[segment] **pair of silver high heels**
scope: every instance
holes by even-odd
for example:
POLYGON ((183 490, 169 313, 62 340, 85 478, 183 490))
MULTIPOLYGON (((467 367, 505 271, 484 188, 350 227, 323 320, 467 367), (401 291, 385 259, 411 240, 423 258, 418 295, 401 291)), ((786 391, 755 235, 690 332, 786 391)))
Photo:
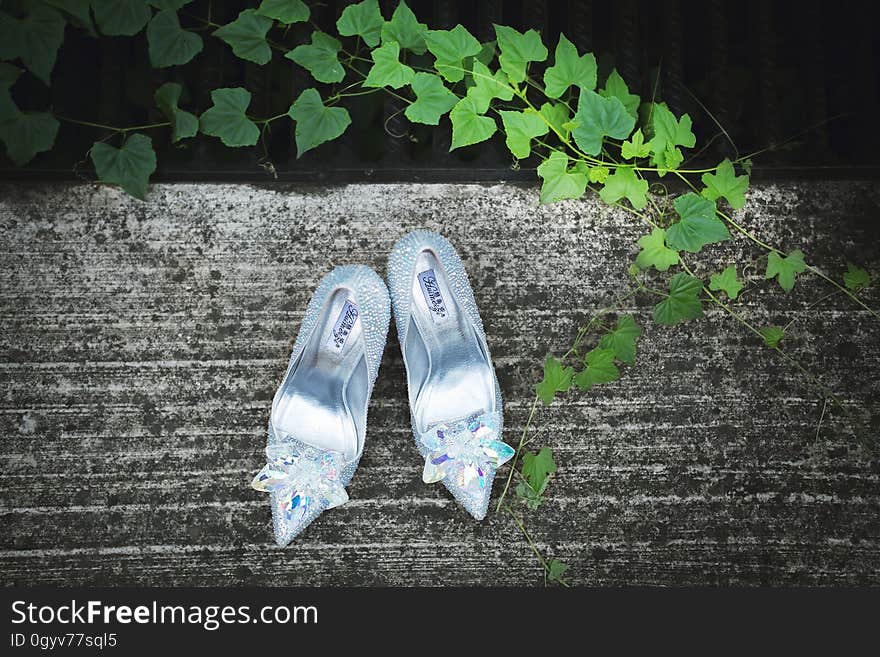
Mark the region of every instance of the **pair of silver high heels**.
POLYGON ((364 448, 368 404, 384 350, 392 305, 407 375, 413 436, 425 462, 422 479, 427 483, 441 481, 465 509, 480 521, 486 514, 496 469, 512 457, 515 451, 501 439, 503 421, 501 393, 492 364, 482 323, 462 261, 448 240, 433 232, 416 231, 397 241, 389 257, 387 270, 391 293, 374 270, 362 265, 339 266, 323 278, 309 303, 283 380, 275 395, 268 424, 267 465, 253 478, 253 488, 270 493, 276 543, 284 547, 324 510, 341 505, 349 499, 345 488, 354 474, 364 448))

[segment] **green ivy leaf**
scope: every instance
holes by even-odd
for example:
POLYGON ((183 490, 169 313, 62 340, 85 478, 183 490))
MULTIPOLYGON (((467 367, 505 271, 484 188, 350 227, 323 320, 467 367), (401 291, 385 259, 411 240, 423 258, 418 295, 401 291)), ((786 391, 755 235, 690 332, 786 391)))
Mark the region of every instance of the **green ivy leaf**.
POLYGON ((623 141, 621 149, 621 156, 626 160, 647 157, 651 150, 650 145, 645 143, 643 133, 639 127, 632 135, 631 140, 623 141))
POLYGON ((15 84, 21 73, 21 69, 5 62, 0 62, 0 122, 21 113, 13 101, 9 90, 15 84))
POLYGON ((457 82, 463 80, 465 72, 464 58, 477 56, 482 50, 480 42, 464 27, 458 23, 452 30, 428 30, 425 34, 426 47, 435 57, 435 68, 448 82, 457 82))
POLYGON ((791 292, 794 286, 796 274, 804 272, 806 268, 804 260, 804 253, 800 250, 794 250, 788 256, 782 257, 777 252, 770 252, 768 256, 768 262, 765 274, 765 279, 771 279, 776 276, 779 284, 786 293, 791 292))
POLYGON ((308 151, 323 143, 335 139, 344 133, 352 121, 348 112, 344 107, 326 107, 323 103, 317 89, 311 88, 303 91, 289 109, 288 114, 296 123, 295 138, 297 146, 298 158, 308 151))
POLYGON ((685 273, 678 273, 671 278, 669 284, 669 297, 654 306, 653 313, 653 320, 660 324, 673 325, 680 322, 696 318, 702 315, 702 308, 699 294, 702 289, 702 284, 700 280, 685 273))
POLYGON ((97 24, 102 34, 109 36, 132 36, 140 32, 147 24, 152 17, 152 13, 146 0, 92 0, 92 6, 97 24))
POLYGON ((185 64, 203 49, 202 39, 198 34, 182 29, 176 12, 169 10, 162 10, 155 14, 147 28, 147 35, 149 55, 151 64, 154 68, 161 68, 185 64))
POLYGON ((246 112, 252 97, 246 89, 240 88, 222 88, 211 91, 212 106, 201 115, 200 122, 200 128, 202 133, 220 138, 223 144, 230 147, 252 146, 258 142, 260 132, 256 124, 247 117, 246 112))
POLYGON ((653 130, 653 137, 649 143, 653 154, 652 163, 659 168, 665 170, 675 170, 683 160, 683 156, 678 146, 692 148, 695 144, 695 136, 691 130, 692 123, 689 114, 684 114, 679 120, 663 103, 654 103, 651 112, 651 123, 653 130))
POLYGON ((389 87, 396 89, 411 83, 414 78, 415 73, 412 68, 400 62, 400 44, 390 41, 373 50, 371 54, 374 64, 361 86, 374 88, 389 87))
POLYGON ((8 157, 18 166, 22 166, 31 160, 36 154, 50 149, 54 143, 59 125, 53 114, 46 112, 21 112, 12 100, 10 89, 21 74, 21 70, 14 66, 0 62, 0 140, 5 146, 8 157))
POLYGON ((744 285, 738 281, 736 265, 728 265, 721 273, 711 274, 709 288, 712 291, 723 291, 731 300, 735 300, 744 285))
POLYGON ((473 100, 478 113, 485 113, 488 109, 492 99, 496 98, 507 101, 511 100, 513 96, 513 89, 508 85, 507 75, 500 69, 493 74, 488 67, 478 60, 473 61, 471 77, 473 83, 467 92, 467 96, 473 100))
POLYGON ((548 52, 541 40, 540 34, 531 28, 523 34, 512 28, 495 24, 494 26, 497 39, 497 44, 500 51, 499 60, 501 68, 507 75, 510 81, 514 83, 523 82, 527 76, 527 67, 530 62, 541 62, 547 58, 548 52))
POLYGON ((116 148, 103 142, 94 143, 90 151, 90 157, 102 182, 118 185, 130 195, 141 200, 145 199, 150 175, 156 170, 156 158, 150 137, 136 133, 128 137, 121 148, 116 148))
POLYGON ((530 485, 523 481, 518 484, 515 490, 518 498, 524 501, 530 510, 537 510, 543 502, 543 498, 541 494, 534 490, 530 485))
POLYGON ((540 200, 542 204, 551 203, 565 199, 578 198, 584 194, 587 182, 587 175, 578 167, 568 168, 569 157, 560 151, 553 151, 548 158, 537 167, 537 175, 542 178, 543 182, 540 194, 540 200))
MULTIPOLYGON (((50 150, 54 144, 59 126, 58 122, 52 114, 47 112, 21 112, 15 107, 14 111, 4 110, 4 116, 0 117, 0 140, 4 143, 8 157, 18 166, 26 164, 38 153, 50 150)), ((4 90, 3 95, 9 95, 4 90)))
POLYGON ((600 95, 607 98, 615 97, 622 103, 628 113, 634 120, 638 118, 638 109, 640 102, 639 96, 634 94, 630 94, 626 83, 615 68, 609 76, 603 89, 599 91, 600 95))
POLYGON ((577 48, 561 33, 555 53, 554 64, 545 71, 544 77, 545 95, 550 98, 558 98, 573 85, 579 88, 593 90, 596 86, 596 75, 597 69, 595 57, 591 52, 582 56, 578 56, 577 48))
POLYGON ((197 117, 189 112, 182 110, 178 107, 179 100, 182 93, 182 85, 172 82, 167 82, 158 88, 154 95, 155 102, 163 114, 172 124, 172 142, 176 142, 184 138, 193 137, 198 133, 199 121, 197 117))
POLYGON ((64 39, 65 22, 60 13, 51 8, 41 5, 28 6, 27 14, 20 20, 0 10, 0 58, 7 60, 20 58, 25 67, 49 86, 58 50, 64 39))
POLYGON ((637 340, 642 334, 642 329, 631 315, 621 315, 618 319, 616 328, 603 336, 598 345, 600 348, 612 350, 616 359, 631 365, 635 363, 637 340))
POLYGON ((730 239, 729 231, 722 221, 717 217, 715 212, 716 208, 715 203, 694 193, 688 193, 677 198, 674 203, 675 210, 681 219, 669 227, 666 234, 666 242, 672 248, 679 251, 683 250, 695 253, 700 251, 705 245, 724 241, 730 239))
POLYGON ((569 367, 564 367, 558 360, 553 357, 548 355, 545 360, 544 367, 544 373, 542 381, 536 387, 536 394, 546 406, 551 404, 557 392, 566 392, 570 389, 574 372, 573 368, 569 367))
POLYGON ((672 266, 679 262, 679 253, 666 245, 666 231, 660 228, 654 228, 651 233, 640 238, 637 242, 642 248, 637 257, 635 264, 642 270, 652 266, 659 271, 666 271, 672 266))
POLYGON ((426 53, 425 34, 428 30, 426 23, 420 23, 405 1, 401 0, 394 12, 390 21, 384 23, 381 29, 381 39, 383 44, 392 41, 398 43, 402 49, 408 50, 418 55, 426 53))
POLYGON ((497 127, 493 118, 479 115, 479 109, 472 98, 465 97, 454 106, 450 113, 450 118, 452 122, 452 141, 450 150, 484 141, 490 138, 495 132, 497 127))
POLYGON ((91 0, 42 0, 42 4, 50 6, 60 11, 66 17, 69 24, 83 29, 87 31, 89 35, 95 37, 97 34, 91 13, 91 0))
POLYGON ((192 0, 149 0, 149 4, 160 10, 168 10, 177 11, 194 1, 192 0))
POLYGON ((405 109, 405 115, 411 122, 432 125, 437 125, 441 116, 450 111, 458 101, 457 97, 445 87, 442 80, 438 75, 421 72, 417 72, 411 84, 412 89, 416 96, 416 100, 405 109))
POLYGON ((551 559, 548 565, 547 574, 549 581, 556 583, 562 583, 564 575, 569 569, 568 565, 556 559, 551 559))
POLYGON ((852 292, 857 292, 866 287, 870 286, 871 282, 871 278, 866 270, 850 262, 847 265, 847 271, 843 276, 845 287, 852 292))
POLYGON ((493 40, 482 44, 480 52, 473 58, 488 67, 497 53, 497 42, 493 40))
POLYGON ((287 25, 308 21, 310 17, 310 7, 301 0, 263 0, 257 9, 257 13, 272 19, 276 20, 280 23, 287 25))
POLYGON ((526 159, 531 153, 531 139, 547 134, 549 127, 539 113, 527 108, 524 112, 514 111, 499 111, 506 136, 506 144, 513 155, 519 159, 526 159))
POLYGON ((623 198, 627 198, 636 210, 644 208, 647 203, 647 195, 648 185, 647 181, 640 179, 632 168, 624 167, 618 167, 612 175, 607 178, 605 185, 599 192, 600 197, 607 203, 612 204, 623 198))
POLYGON ((338 33, 342 36, 360 36, 368 46, 374 47, 379 44, 381 32, 384 22, 377 0, 363 0, 363 1, 346 7, 337 22, 338 33))
POLYGON ((569 121, 571 117, 568 109, 565 104, 560 103, 544 102, 539 109, 539 112, 547 122, 551 129, 563 135, 567 139, 569 131, 563 127, 565 123, 569 121))
POLYGON ((221 39, 229 45, 237 57, 259 64, 267 64, 271 59, 271 49, 266 39, 266 35, 273 24, 272 20, 258 13, 253 9, 248 9, 241 12, 236 20, 214 31, 213 35, 221 39))
POLYGON ((574 376, 573 381, 580 390, 585 391, 590 389, 594 385, 611 382, 619 379, 620 373, 614 362, 615 353, 612 349, 597 347, 586 354, 585 361, 586 368, 574 376))
POLYGON ((773 349, 777 348, 784 337, 785 333, 783 329, 777 326, 770 326, 759 329, 759 333, 760 333, 766 346, 773 349))
POLYGON ((295 62, 309 71, 315 80, 326 83, 334 83, 342 81, 345 75, 344 69, 338 58, 338 53, 342 47, 340 42, 331 36, 317 30, 312 32, 311 39, 311 44, 303 44, 286 53, 285 57, 295 62))
POLYGON ((708 173, 703 174, 701 180, 706 187, 701 194, 708 199, 714 201, 721 197, 725 198, 731 207, 736 210, 741 209, 745 204, 745 193, 749 185, 749 176, 745 175, 737 176, 729 159, 725 159, 718 167, 716 174, 708 173))
POLYGON ((575 142, 586 153, 590 155, 597 155, 601 151, 603 137, 610 137, 616 139, 624 139, 630 135, 636 122, 627 112, 620 100, 615 97, 605 98, 593 91, 583 89, 580 94, 575 120, 578 124, 572 132, 575 142))
POLYGON ((529 451, 523 455, 522 466, 522 475, 530 487, 540 495, 546 490, 550 475, 554 474, 558 470, 554 461, 551 448, 544 447, 536 454, 529 451))
POLYGON ((590 182, 603 184, 609 179, 610 171, 606 166, 600 165, 596 166, 593 166, 588 169, 588 178, 590 182))

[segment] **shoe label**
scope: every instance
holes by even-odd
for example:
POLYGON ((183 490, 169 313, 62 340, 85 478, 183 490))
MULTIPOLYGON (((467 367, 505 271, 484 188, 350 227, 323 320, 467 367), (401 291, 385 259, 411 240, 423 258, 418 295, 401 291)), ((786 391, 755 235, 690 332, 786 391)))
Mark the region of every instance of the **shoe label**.
POLYGON ((448 319, 448 313, 435 273, 432 268, 417 274, 427 307, 434 323, 442 323, 448 319))
POLYGON ((350 300, 347 299, 335 323, 327 344, 330 349, 336 353, 341 353, 345 346, 346 342, 354 327, 359 317, 359 310, 356 304, 350 300))

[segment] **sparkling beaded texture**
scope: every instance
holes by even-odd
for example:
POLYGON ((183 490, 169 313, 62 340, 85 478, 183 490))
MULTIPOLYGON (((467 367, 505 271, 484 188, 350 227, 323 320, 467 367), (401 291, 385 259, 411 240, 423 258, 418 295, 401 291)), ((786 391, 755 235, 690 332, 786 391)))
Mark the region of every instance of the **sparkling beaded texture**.
MULTIPOLYGON (((279 546, 287 545, 325 510, 344 503, 349 499, 345 489, 356 469, 363 451, 364 437, 360 436, 358 452, 347 461, 341 453, 311 446, 308 435, 294 435, 282 433, 273 426, 270 413, 266 453, 267 464, 252 481, 253 488, 270 494, 275 540, 279 546)), ((292 352, 284 379, 289 376, 303 350, 308 343, 326 301, 339 289, 347 290, 358 307, 362 330, 359 339, 363 341, 364 357, 368 375, 367 401, 371 396, 384 349, 390 320, 390 301, 387 287, 378 275, 369 267, 358 265, 338 266, 322 279, 309 301, 292 352)))
MULTIPOLYGON (((501 391, 493 369, 495 407, 477 416, 452 419, 420 430, 411 411, 412 431, 416 445, 425 461, 423 479, 427 482, 440 481, 475 519, 482 520, 487 512, 496 468, 513 456, 513 450, 502 441, 503 420, 501 391)), ((451 292, 470 321, 483 345, 484 353, 489 354, 484 329, 464 265, 449 240, 434 232, 419 230, 406 235, 396 243, 388 258, 387 273, 396 326, 405 364, 407 360, 404 347, 411 318, 413 281, 417 257, 426 249, 432 251, 443 265, 451 292)))

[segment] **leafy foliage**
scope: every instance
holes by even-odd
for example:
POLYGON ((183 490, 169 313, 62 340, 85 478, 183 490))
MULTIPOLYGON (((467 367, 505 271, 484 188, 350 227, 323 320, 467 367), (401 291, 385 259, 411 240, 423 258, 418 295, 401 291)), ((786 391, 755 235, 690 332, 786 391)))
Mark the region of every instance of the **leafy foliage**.
POLYGON ((735 265, 728 265, 721 273, 711 274, 709 288, 712 291, 723 291, 731 300, 735 300, 738 296, 743 286, 737 278, 737 271, 735 265))
POLYGON ((450 113, 450 118, 452 122, 452 141, 450 150, 477 143, 487 140, 495 133, 497 126, 492 118, 481 115, 478 104, 471 97, 465 97, 454 106, 450 113))
POLYGON ((433 125, 437 125, 441 117, 452 109, 458 101, 457 97, 445 87, 441 78, 434 74, 419 72, 414 75, 411 85, 413 91, 417 99, 405 109, 405 115, 411 122, 433 125))
POLYGON ((382 29, 384 22, 377 0, 364 0, 361 2, 350 5, 345 8, 337 22, 337 30, 341 36, 360 36, 369 47, 376 47, 379 43, 382 29))
POLYGON ((564 199, 577 198, 583 195, 587 184, 587 176, 581 165, 569 166, 569 159, 563 152, 555 151, 537 168, 537 175, 543 179, 540 195, 540 203, 551 203, 564 199))
POLYGON ((527 74, 527 69, 530 62, 542 62, 547 58, 548 52, 541 40, 540 35, 532 28, 523 34, 508 26, 494 25, 498 47, 500 51, 499 64, 512 83, 519 83, 525 81, 527 74))
POLYGON ((136 198, 143 200, 146 195, 149 176, 156 170, 156 159, 151 139, 144 135, 136 133, 126 139, 120 149, 103 142, 98 142, 91 147, 90 156, 101 180, 110 183, 119 185, 128 193, 136 198))
POLYGON ((784 337, 785 333, 781 327, 775 326, 768 326, 760 329, 760 333, 766 346, 770 348, 777 348, 784 337))
POLYGON ((847 272, 845 272, 843 277, 846 288, 853 292, 857 292, 866 287, 871 286, 871 278, 866 270, 852 263, 847 263, 847 272))
POLYGON ((715 203, 693 193, 689 193, 677 198, 674 203, 675 210, 681 219, 669 227, 666 233, 666 241, 670 248, 681 251, 698 252, 706 245, 728 240, 730 236, 728 229, 715 213, 715 203))
POLYGON ((97 24, 102 34, 109 36, 131 36, 140 32, 150 20, 152 13, 147 3, 142 0, 92 0, 91 3, 97 24))
POLYGON ((618 167, 615 172, 606 178, 604 187, 600 190, 599 195, 602 200, 610 204, 615 203, 625 197, 635 209, 640 210, 647 205, 648 182, 638 177, 633 168, 618 167))
POLYGON ((374 63, 362 85, 366 87, 388 87, 396 89, 411 83, 415 75, 414 70, 400 61, 400 46, 395 41, 390 41, 374 49, 371 54, 374 63))
POLYGON ((562 33, 555 52, 554 64, 546 69, 544 76, 545 95, 550 98, 558 98, 572 86, 576 86, 582 89, 594 90, 596 85, 596 75, 597 69, 595 57, 591 52, 580 56, 576 48, 562 33))
POLYGON ((311 44, 304 44, 297 47, 285 54, 286 58, 290 59, 309 71, 314 79, 319 82, 328 83, 341 82, 345 76, 345 69, 338 59, 338 54, 342 47, 340 42, 333 37, 317 30, 312 32, 311 44))
POLYGON ((741 209, 745 204, 745 194, 749 185, 749 175, 743 175, 737 176, 729 159, 725 159, 717 168, 717 173, 706 173, 702 175, 701 180, 706 187, 701 194, 706 198, 713 201, 723 197, 733 209, 741 209))
POLYGON ((239 58, 259 64, 265 64, 269 62, 272 54, 266 36, 273 23, 272 20, 252 9, 248 9, 241 12, 234 21, 215 30, 213 34, 227 43, 232 49, 234 54, 239 58))
POLYGON ((570 389, 574 372, 573 368, 564 366, 556 359, 551 356, 547 356, 544 365, 544 373, 542 381, 536 387, 536 392, 541 401, 546 405, 550 405, 558 392, 566 392, 570 389))
POLYGON ((37 4, 29 5, 26 15, 20 19, 0 10, 0 59, 9 60, 20 59, 24 66, 45 83, 50 84, 51 73, 55 63, 57 52, 63 42, 65 22, 60 13, 53 8, 37 4))
POLYGON ((577 111, 575 115, 576 126, 572 132, 575 142, 587 155, 598 155, 601 151, 603 138, 625 139, 630 135, 635 124, 635 119, 629 115, 620 100, 615 97, 606 98, 590 90, 581 90, 577 111))
POLYGON ((640 238, 637 243, 642 247, 636 259, 636 265, 642 269, 653 267, 659 271, 666 271, 672 266, 679 263, 679 253, 666 245, 666 231, 659 227, 653 229, 651 233, 640 238))
POLYGON ((653 317, 657 323, 670 325, 696 318, 702 315, 702 308, 699 294, 702 289, 702 284, 700 280, 686 273, 678 273, 670 279, 667 298, 654 306, 653 317))
POLYGON ((182 139, 195 136, 199 128, 199 119, 192 114, 179 108, 178 105, 183 89, 179 83, 168 82, 162 85, 154 94, 154 98, 158 107, 172 125, 172 141, 176 142, 182 139))
POLYGON ((202 39, 198 34, 182 29, 176 12, 172 10, 164 10, 157 13, 150 22, 147 28, 147 35, 151 65, 158 68, 186 64, 203 49, 202 39))
POLYGON ((325 107, 317 90, 312 88, 303 91, 289 109, 288 114, 296 123, 295 135, 298 157, 321 144, 334 139, 343 134, 352 121, 347 110, 342 107, 325 107))
POLYGON ((247 115, 247 109, 251 101, 251 93, 242 88, 225 88, 212 91, 211 96, 213 105, 200 116, 200 128, 203 133, 220 138, 224 145, 232 147, 250 146, 256 143, 259 137, 259 129, 247 115))
POLYGON ((610 349, 616 359, 630 365, 635 365, 636 348, 638 339, 644 331, 636 322, 632 315, 624 314, 619 317, 615 328, 602 337, 598 346, 603 349, 610 349))
POLYGON ((592 386, 617 380, 620 376, 620 372, 614 362, 615 352, 612 348, 597 347, 586 354, 584 361, 585 368, 574 376, 573 381, 580 390, 589 390, 592 386))
POLYGON ((531 510, 537 510, 543 502, 543 496, 550 482, 551 475, 555 473, 557 468, 552 455, 552 451, 547 447, 543 447, 538 453, 527 452, 522 456, 522 474, 524 481, 517 486, 517 496, 524 501, 531 510))
POLYGON ((548 123, 536 112, 528 109, 524 111, 499 111, 506 136, 506 144, 513 155, 519 159, 526 159, 531 153, 531 139, 545 135, 549 130, 548 123))
POLYGON ((286 25, 308 21, 310 17, 310 8, 301 0, 263 0, 257 9, 257 13, 286 25))
POLYGON ((418 21, 415 15, 405 2, 401 1, 394 11, 391 20, 384 23, 381 29, 381 39, 382 43, 394 42, 399 44, 400 48, 408 50, 418 55, 423 55, 426 51, 425 34, 427 30, 427 25, 418 21))
POLYGON ((464 59, 478 55, 482 49, 480 42, 465 28, 459 24, 451 30, 427 30, 424 36, 427 48, 435 58, 434 67, 448 82, 457 82, 462 80, 466 71, 464 67, 464 59))
POLYGON ((804 272, 806 268, 803 251, 798 250, 794 250, 787 256, 781 256, 775 252, 768 253, 768 262, 765 274, 765 279, 771 279, 776 277, 780 286, 786 292, 791 292, 794 286, 796 274, 804 272))

